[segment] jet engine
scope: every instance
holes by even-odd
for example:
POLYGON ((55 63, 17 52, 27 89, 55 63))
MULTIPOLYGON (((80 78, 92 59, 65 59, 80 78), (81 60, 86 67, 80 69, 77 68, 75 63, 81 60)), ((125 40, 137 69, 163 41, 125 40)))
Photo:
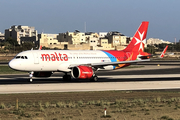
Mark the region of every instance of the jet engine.
POLYGON ((79 79, 89 79, 93 76, 94 72, 93 73, 92 67, 86 66, 76 66, 78 67, 73 67, 72 72, 71 70, 71 74, 74 78, 79 79))
POLYGON ((52 72, 34 72, 33 76, 36 77, 50 77, 52 74, 52 72))

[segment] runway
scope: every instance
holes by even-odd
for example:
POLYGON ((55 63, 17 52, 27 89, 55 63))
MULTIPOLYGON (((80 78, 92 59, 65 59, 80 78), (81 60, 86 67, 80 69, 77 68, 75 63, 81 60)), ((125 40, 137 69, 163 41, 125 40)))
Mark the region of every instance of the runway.
POLYGON ((29 82, 29 79, 28 74, 5 75, 0 75, 0 94, 19 93, 34 93, 55 92, 67 92, 88 91, 98 91, 119 90, 143 90, 164 89, 179 89, 180 87, 180 66, 168 66, 164 65, 160 66, 154 65, 146 65, 146 66, 139 68, 128 68, 112 71, 102 71, 97 73, 99 80, 98 82, 89 82, 89 80, 75 80, 75 79, 70 82, 64 81, 62 79, 63 74, 61 73, 56 73, 51 76, 53 77, 47 78, 34 78, 32 83, 29 82))

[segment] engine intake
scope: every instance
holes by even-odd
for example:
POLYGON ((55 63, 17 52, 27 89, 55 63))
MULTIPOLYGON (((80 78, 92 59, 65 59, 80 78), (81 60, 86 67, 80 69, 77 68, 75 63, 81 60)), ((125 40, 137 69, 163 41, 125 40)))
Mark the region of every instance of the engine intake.
POLYGON ((79 79, 89 79, 93 76, 94 72, 93 73, 92 67, 86 66, 76 66, 78 67, 74 67, 71 72, 71 74, 74 78, 79 79))
POLYGON ((34 72, 33 76, 36 77, 50 77, 52 74, 52 72, 34 72))

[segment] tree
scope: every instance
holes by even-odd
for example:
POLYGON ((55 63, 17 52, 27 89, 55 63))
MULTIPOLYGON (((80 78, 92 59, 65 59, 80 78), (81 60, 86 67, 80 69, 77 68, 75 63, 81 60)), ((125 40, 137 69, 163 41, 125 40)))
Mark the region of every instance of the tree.
POLYGON ((12 39, 10 36, 7 40, 6 38, 6 42, 7 42, 12 45, 17 46, 19 45, 17 41, 18 40, 12 39))
POLYGON ((35 44, 31 42, 25 42, 21 44, 22 48, 22 50, 25 50, 23 51, 27 50, 31 50, 32 48, 35 49, 35 44))
POLYGON ((15 53, 15 48, 20 45, 18 44, 17 40, 13 39, 10 37, 9 38, 4 41, 6 42, 2 42, 4 43, 0 45, 3 46, 4 46, 4 50, 1 51, 11 52, 15 53))
POLYGON ((148 47, 143 50, 148 53, 155 54, 156 50, 154 46, 150 45, 148 45, 146 46, 148 47))

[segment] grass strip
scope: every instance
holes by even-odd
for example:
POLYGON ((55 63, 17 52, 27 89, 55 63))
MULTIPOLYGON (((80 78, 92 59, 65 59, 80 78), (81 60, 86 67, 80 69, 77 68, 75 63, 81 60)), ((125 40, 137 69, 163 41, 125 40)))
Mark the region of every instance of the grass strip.
POLYGON ((18 94, 4 94, 0 95, 1 100, 0 101, 0 118, 6 118, 2 120, 6 120, 13 119, 11 120, 17 119, 30 120, 28 119, 36 120, 34 119, 41 120, 45 119, 50 120, 64 120, 68 119, 72 120, 87 119, 101 119, 105 120, 106 118, 112 120, 116 119, 121 120, 122 117, 125 120, 139 120, 139 118, 143 118, 144 120, 148 119, 161 120, 179 120, 180 100, 179 94, 180 90, 170 90, 166 91, 165 89, 161 91, 114 91, 92 92, 56 93, 52 93, 18 94), (17 104, 19 109, 15 109, 17 104), (106 116, 104 113, 106 107, 106 116), (18 105, 16 102, 18 98, 18 105), (107 99, 109 95, 109 99, 107 99), (34 98, 34 100, 31 99, 34 98))
POLYGON ((0 74, 19 74, 24 73, 26 72, 17 71, 12 69, 8 66, 0 66, 0 74))

